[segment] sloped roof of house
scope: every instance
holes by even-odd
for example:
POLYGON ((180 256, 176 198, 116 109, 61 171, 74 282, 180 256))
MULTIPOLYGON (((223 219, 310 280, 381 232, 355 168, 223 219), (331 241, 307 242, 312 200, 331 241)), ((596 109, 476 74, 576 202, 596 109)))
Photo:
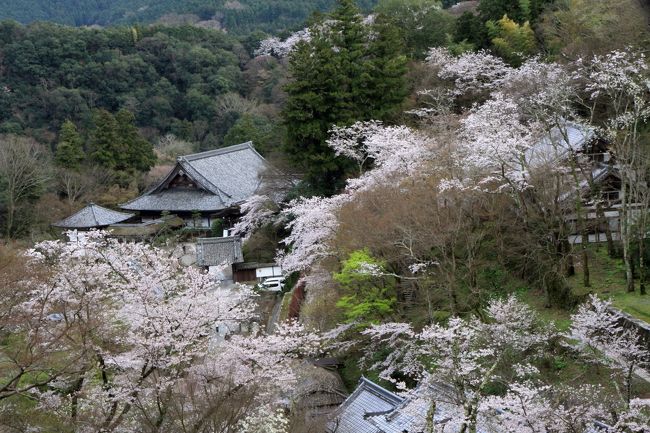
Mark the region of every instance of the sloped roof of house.
POLYGON ((268 163, 254 148, 251 141, 242 144, 200 153, 178 157, 175 167, 161 181, 140 197, 121 205, 122 209, 138 211, 182 211, 186 212, 199 211, 218 211, 237 205, 256 193, 261 185, 261 175, 268 167, 268 163), (170 183, 179 175, 185 175, 195 183, 196 189, 170 187, 170 183))
POLYGON ((232 237, 212 238, 199 238, 197 241, 197 264, 204 267, 217 266, 224 264, 229 265, 244 262, 243 258, 241 238, 237 236, 232 237))
POLYGON ((105 208, 94 203, 90 203, 85 207, 74 214, 62 220, 52 224, 54 227, 70 229, 84 229, 99 228, 123 222, 133 217, 135 214, 115 211, 110 209, 105 208))

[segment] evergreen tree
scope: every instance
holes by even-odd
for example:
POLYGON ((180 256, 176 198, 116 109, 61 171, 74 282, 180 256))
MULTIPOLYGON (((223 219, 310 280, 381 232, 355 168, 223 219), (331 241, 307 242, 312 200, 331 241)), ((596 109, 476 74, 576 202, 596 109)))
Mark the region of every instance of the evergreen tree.
POLYGON ((386 23, 382 23, 370 32, 353 0, 339 0, 339 6, 333 14, 311 27, 312 36, 310 41, 298 44, 290 59, 290 72, 293 80, 285 87, 289 97, 283 115, 287 130, 286 153, 305 170, 306 180, 315 194, 331 194, 342 186, 346 172, 351 169, 352 164, 344 158, 335 156, 333 151, 326 145, 329 130, 335 125, 341 126, 350 125, 356 121, 373 119, 386 120, 397 110, 405 95, 404 77, 406 60, 399 52, 399 42, 390 40, 394 35, 386 23))
POLYGON ((155 163, 156 157, 154 153, 152 144, 150 143, 140 135, 135 125, 135 118, 132 112, 122 108, 116 115, 115 119, 118 130, 117 131, 118 140, 116 148, 119 152, 115 156, 117 163, 116 169, 129 171, 134 170, 145 172, 149 170, 155 163))
POLYGON ((399 34, 399 30, 391 23, 385 15, 380 14, 376 16, 373 28, 374 37, 371 39, 368 50, 371 56, 366 65, 366 75, 370 80, 364 88, 367 100, 362 102, 362 106, 367 106, 372 110, 363 117, 386 120, 392 118, 398 111, 409 92, 405 79, 407 71, 407 59, 405 55, 398 54, 405 52, 405 47, 399 34))
POLYGON ((60 130, 58 143, 56 148, 55 161, 60 167, 68 169, 78 169, 85 156, 83 148, 83 141, 79 134, 75 125, 72 121, 66 120, 62 125, 60 130))
POLYGON ((116 148, 118 141, 117 124, 113 115, 106 110, 100 109, 95 112, 93 117, 94 123, 94 128, 92 132, 91 145, 91 155, 93 160, 103 167, 114 169, 119 164, 115 155, 119 153, 116 148))

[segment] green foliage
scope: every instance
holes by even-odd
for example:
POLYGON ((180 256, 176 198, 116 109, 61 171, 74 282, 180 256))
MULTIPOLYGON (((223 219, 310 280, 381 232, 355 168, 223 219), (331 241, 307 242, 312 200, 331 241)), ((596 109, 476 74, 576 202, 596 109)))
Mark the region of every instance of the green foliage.
POLYGON ((408 53, 415 58, 424 58, 429 48, 444 45, 447 39, 447 35, 454 32, 454 18, 447 12, 441 9, 438 0, 380 0, 375 10, 386 17, 402 34, 408 53))
POLYGON ((396 300, 395 288, 397 283, 393 277, 379 276, 366 272, 368 266, 381 270, 385 268, 385 263, 372 257, 368 249, 353 251, 343 263, 341 272, 334 274, 334 280, 338 282, 343 290, 344 294, 337 303, 337 307, 341 308, 348 322, 357 322, 362 326, 371 323, 376 323, 390 315, 393 311, 396 300))
POLYGON ((523 62, 525 58, 535 53, 537 49, 535 37, 534 33, 528 21, 521 25, 504 15, 501 19, 496 22, 490 21, 486 23, 492 44, 492 50, 513 66, 519 66, 523 62))
POLYGON ((478 11, 481 18, 485 23, 489 20, 495 21, 506 15, 510 17, 515 21, 521 23, 527 21, 535 22, 541 13, 547 5, 553 2, 553 0, 480 0, 478 7, 478 11))
POLYGON ((115 147, 118 141, 117 134, 117 124, 114 117, 106 110, 97 110, 94 116, 94 127, 91 140, 91 147, 92 151, 91 156, 96 163, 104 167, 115 169, 118 163, 117 159, 120 157, 120 149, 115 147))
POLYGON ((647 24, 647 7, 637 0, 566 0, 557 2, 557 7, 547 10, 540 19, 539 32, 543 37, 545 48, 551 55, 556 55, 571 59, 582 57, 589 57, 596 53, 603 54, 613 50, 637 46, 643 50, 650 42, 650 30, 647 24))
POLYGON ((123 109, 114 116, 106 110, 97 110, 94 116, 94 127, 91 140, 92 158, 101 166, 118 171, 137 171, 146 172, 152 167, 156 159, 153 151, 153 147, 150 143, 140 136, 135 124, 135 116, 127 110, 123 109))
POLYGON ((78 169, 85 156, 83 148, 83 141, 78 132, 74 123, 68 120, 62 124, 56 149, 55 161, 60 167, 68 169, 78 169))
MULTIPOLYGON (((26 27, 10 22, 0 22, 0 66, 3 70, 0 86, 0 130, 17 133, 29 132, 32 136, 53 137, 67 119, 73 122, 83 137, 89 134, 96 108, 114 114, 123 108, 133 113, 136 127, 146 128, 147 139, 172 133, 181 139, 198 143, 202 149, 216 147, 234 121, 224 118, 219 110, 225 95, 231 92, 241 97, 256 90, 255 86, 244 86, 243 71, 248 60, 244 49, 236 39, 221 32, 187 26, 173 27, 152 26, 107 28, 102 30, 69 28, 41 22, 26 27)), ((108 157, 97 155, 104 162, 108 157)))
MULTIPOLYGON (((109 2, 101 0, 59 0, 53 1, 31 0, 7 0, 0 3, 0 15, 5 18, 13 19, 25 23, 36 21, 51 21, 63 24, 79 26, 99 25, 104 26, 120 24, 151 23, 162 18, 162 22, 189 21, 209 21, 227 29, 229 33, 244 34, 257 30, 268 32, 279 32, 299 26, 314 11, 326 11, 334 5, 335 0, 263 0, 239 0, 234 7, 232 2, 221 0, 161 0, 154 2, 143 0, 113 0, 109 2)), ((367 10, 374 6, 375 0, 363 0, 362 5, 367 10)), ((140 37, 135 27, 131 33, 132 40, 136 40, 140 37)))
POLYGON ((454 42, 461 44, 470 44, 475 48, 480 48, 488 45, 488 41, 487 30, 484 23, 480 17, 470 12, 465 12, 455 21, 454 38, 454 42))
POLYGON ((219 218, 213 221, 211 225, 211 235, 214 237, 222 237, 223 235, 223 220, 219 218))
POLYGON ((224 147, 250 141, 252 141, 258 151, 263 154, 267 154, 271 149, 276 148, 279 144, 280 140, 278 128, 276 127, 265 117, 252 114, 243 114, 228 131, 223 140, 224 147))
POLYGON ((151 144, 140 135, 135 125, 135 116, 129 111, 125 109, 121 109, 115 116, 116 124, 118 129, 117 132, 118 142, 120 146, 124 151, 121 158, 117 158, 120 162, 117 167, 119 170, 134 170, 142 172, 146 172, 155 164, 156 158, 151 144))
POLYGON ((300 43, 290 58, 290 72, 292 80, 286 87, 288 98, 283 114, 287 132, 285 151, 290 158, 306 171, 306 179, 316 194, 331 194, 343 185, 343 178, 351 166, 350 161, 335 157, 334 152, 325 143, 332 125, 350 125, 356 121, 374 119, 385 120, 397 111, 407 92, 404 77, 406 69, 406 58, 402 55, 394 27, 381 18, 372 30, 377 37, 371 38, 367 27, 362 24, 359 12, 352 0, 340 0, 338 9, 332 14, 327 25, 318 25, 313 28, 311 41, 300 43))

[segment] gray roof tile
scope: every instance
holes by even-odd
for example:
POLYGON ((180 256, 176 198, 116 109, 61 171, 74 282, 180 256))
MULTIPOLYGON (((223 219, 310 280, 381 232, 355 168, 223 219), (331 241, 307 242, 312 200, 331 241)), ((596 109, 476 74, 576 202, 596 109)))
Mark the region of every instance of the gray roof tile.
POLYGON ((62 220, 52 224, 54 227, 70 229, 84 229, 99 228, 122 222, 132 218, 135 214, 114 211, 92 203, 74 214, 62 220))
POLYGON ((337 415, 334 421, 329 425, 329 431, 339 433, 381 433, 377 426, 368 421, 368 416, 372 414, 387 413, 391 411, 403 401, 402 398, 388 391, 376 384, 362 377, 357 388, 346 400, 337 411, 337 415))
POLYGON ((235 263, 239 263, 243 262, 243 258, 241 238, 234 236, 235 237, 212 238, 199 238, 197 241, 197 264, 204 267, 217 266, 224 264, 230 265, 235 263))
POLYGON ((237 205, 256 193, 261 185, 261 174, 268 168, 268 163, 254 148, 251 142, 200 153, 179 157, 176 165, 161 182, 140 197, 121 205, 122 209, 142 211, 218 211, 237 205), (197 184, 198 189, 194 190, 167 187, 179 172, 183 172, 197 184))

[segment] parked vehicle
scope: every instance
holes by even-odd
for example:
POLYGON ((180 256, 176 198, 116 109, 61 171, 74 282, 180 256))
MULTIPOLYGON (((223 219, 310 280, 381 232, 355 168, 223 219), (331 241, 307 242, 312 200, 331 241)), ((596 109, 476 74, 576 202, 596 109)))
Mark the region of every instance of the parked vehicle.
POLYGON ((264 280, 260 285, 263 290, 272 291, 282 291, 285 285, 284 282, 285 281, 284 277, 271 277, 264 280))

